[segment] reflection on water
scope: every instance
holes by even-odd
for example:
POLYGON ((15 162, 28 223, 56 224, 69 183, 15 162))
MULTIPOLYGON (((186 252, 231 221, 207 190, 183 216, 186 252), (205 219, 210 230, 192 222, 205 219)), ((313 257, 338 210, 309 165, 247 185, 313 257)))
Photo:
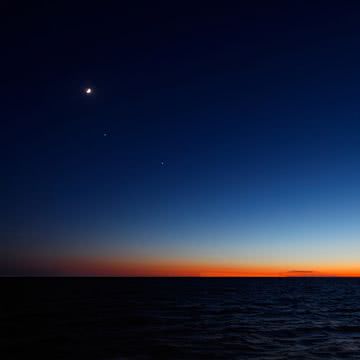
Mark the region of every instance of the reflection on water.
POLYGON ((102 279, 58 279, 2 279, 1 324, 3 330, 1 351, 3 359, 45 358, 50 359, 305 359, 360 359, 360 279, 321 278, 237 279, 232 278, 196 279, 122 279, 118 278, 102 279))

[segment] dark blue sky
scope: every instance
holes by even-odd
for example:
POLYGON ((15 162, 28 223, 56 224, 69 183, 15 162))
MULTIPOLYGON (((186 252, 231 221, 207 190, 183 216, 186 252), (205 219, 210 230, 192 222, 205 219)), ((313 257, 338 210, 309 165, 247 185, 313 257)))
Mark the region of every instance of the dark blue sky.
POLYGON ((14 254, 63 254, 70 256, 124 255, 219 261, 289 264, 316 268, 317 264, 354 262, 354 253, 360 249, 356 239, 360 233, 358 222, 360 191, 360 108, 359 95, 360 73, 360 5, 354 1, 248 1, 229 6, 159 4, 97 1, 72 4, 51 2, 35 5, 17 6, 8 2, 1 5, 2 56, 0 60, 2 72, 1 101, 2 184, 1 207, 3 251, 10 263, 14 254), (84 89, 89 86, 95 90, 92 96, 85 96, 84 89))

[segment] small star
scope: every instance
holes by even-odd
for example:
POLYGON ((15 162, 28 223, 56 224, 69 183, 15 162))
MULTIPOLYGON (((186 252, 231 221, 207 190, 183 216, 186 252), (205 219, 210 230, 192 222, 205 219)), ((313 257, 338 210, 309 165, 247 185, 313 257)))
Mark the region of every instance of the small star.
POLYGON ((163 161, 161 161, 161 165, 164 166, 165 164, 165 162, 163 161))
POLYGON ((108 133, 104 133, 103 135, 104 137, 108 136, 108 133))
POLYGON ((93 91, 92 88, 87 88, 86 87, 85 92, 87 95, 91 95, 93 91))

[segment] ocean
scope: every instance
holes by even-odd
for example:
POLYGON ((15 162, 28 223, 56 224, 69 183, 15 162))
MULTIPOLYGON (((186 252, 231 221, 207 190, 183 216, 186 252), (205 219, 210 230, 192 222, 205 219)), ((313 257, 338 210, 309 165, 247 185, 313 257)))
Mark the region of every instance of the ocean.
POLYGON ((2 278, 0 308, 2 333, 0 343, 0 356, 1 360, 14 359, 102 359, 106 360, 137 359, 353 359, 360 359, 360 279, 352 278, 2 278))

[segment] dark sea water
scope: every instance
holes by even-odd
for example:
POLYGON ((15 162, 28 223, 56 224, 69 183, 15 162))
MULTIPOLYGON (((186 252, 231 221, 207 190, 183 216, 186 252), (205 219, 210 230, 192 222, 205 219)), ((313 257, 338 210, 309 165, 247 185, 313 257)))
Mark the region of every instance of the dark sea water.
POLYGON ((334 278, 293 278, 251 279, 231 278, 195 279, 87 278, 23 279, 1 279, 1 322, 0 359, 9 359, 203 359, 360 359, 360 279, 334 278))

